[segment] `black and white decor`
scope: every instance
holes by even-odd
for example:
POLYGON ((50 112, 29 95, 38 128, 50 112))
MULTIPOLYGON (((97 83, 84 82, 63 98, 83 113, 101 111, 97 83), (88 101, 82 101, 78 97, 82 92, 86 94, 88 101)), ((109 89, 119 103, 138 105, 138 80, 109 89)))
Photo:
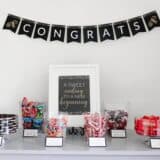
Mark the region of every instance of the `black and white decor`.
POLYGON ((117 40, 123 37, 129 37, 134 36, 141 32, 145 32, 150 31, 156 27, 160 27, 160 20, 158 15, 156 11, 152 11, 142 16, 135 17, 128 20, 121 21, 113 23, 96 25, 88 26, 67 26, 63 25, 49 24, 38 22, 31 20, 23 18, 10 14, 9 13, 7 17, 3 28, 11 31, 20 35, 25 35, 31 38, 35 39, 40 38, 46 41, 53 41, 51 42, 57 41, 70 43, 73 42, 83 43, 92 42, 100 42, 110 40, 117 40))

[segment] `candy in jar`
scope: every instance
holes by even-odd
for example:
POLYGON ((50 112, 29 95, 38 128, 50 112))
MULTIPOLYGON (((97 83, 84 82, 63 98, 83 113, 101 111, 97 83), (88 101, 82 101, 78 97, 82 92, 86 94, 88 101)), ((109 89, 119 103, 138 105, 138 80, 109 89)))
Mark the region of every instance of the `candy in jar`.
POLYGON ((140 135, 153 137, 160 136, 160 116, 156 116, 152 115, 152 116, 145 115, 145 116, 137 118, 135 118, 135 129, 136 133, 140 135))
POLYGON ((116 129, 126 129, 128 117, 128 113, 126 111, 122 110, 105 110, 105 114, 107 122, 107 130, 116 129))
POLYGON ((67 123, 68 120, 67 117, 62 117, 58 118, 51 118, 48 123, 47 130, 46 129, 47 133, 47 136, 52 137, 64 137, 65 135, 64 131, 65 132, 66 131, 67 123))
POLYGON ((26 129, 42 129, 42 126, 44 119, 45 105, 37 102, 29 101, 25 96, 22 101, 22 110, 23 124, 23 128, 26 129))
POLYGON ((85 114, 84 117, 85 121, 84 128, 86 138, 93 137, 104 137, 106 133, 106 121, 105 117, 97 113, 93 114, 85 114))

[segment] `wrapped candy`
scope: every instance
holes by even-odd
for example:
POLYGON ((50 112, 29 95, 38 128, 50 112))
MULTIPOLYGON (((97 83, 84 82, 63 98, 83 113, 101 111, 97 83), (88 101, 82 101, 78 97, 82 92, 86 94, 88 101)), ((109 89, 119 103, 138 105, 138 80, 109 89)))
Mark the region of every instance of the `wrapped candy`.
POLYGON ((145 115, 145 116, 138 118, 135 119, 135 129, 136 133, 140 135, 153 137, 154 136, 160 136, 160 116, 153 116, 155 115, 149 116, 145 115))
POLYGON ((40 129, 42 128, 43 120, 44 122, 44 117, 45 105, 43 104, 39 104, 41 103, 30 101, 30 103, 26 97, 24 97, 22 101, 22 108, 23 124, 23 128, 26 129, 40 129))
POLYGON ((109 130, 113 129, 126 129, 128 117, 128 113, 126 111, 122 110, 105 110, 105 114, 107 122, 107 130, 111 131, 109 130))
POLYGON ((93 114, 85 114, 84 117, 85 121, 84 128, 86 138, 93 137, 104 137, 106 133, 106 121, 105 117, 97 113, 93 114))
POLYGON ((64 133, 66 130, 68 120, 66 116, 62 116, 64 117, 56 118, 51 118, 48 123, 47 130, 46 129, 47 133, 47 136, 52 137, 64 137, 65 135, 65 133, 64 133))

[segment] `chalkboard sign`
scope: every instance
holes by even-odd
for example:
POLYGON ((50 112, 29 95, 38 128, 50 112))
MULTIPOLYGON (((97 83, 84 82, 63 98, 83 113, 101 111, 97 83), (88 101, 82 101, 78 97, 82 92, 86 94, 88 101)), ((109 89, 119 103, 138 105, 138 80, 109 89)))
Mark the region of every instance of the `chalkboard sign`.
POLYGON ((90 112, 90 85, 89 76, 59 76, 59 112, 64 112, 70 115, 81 115, 85 112, 90 112))

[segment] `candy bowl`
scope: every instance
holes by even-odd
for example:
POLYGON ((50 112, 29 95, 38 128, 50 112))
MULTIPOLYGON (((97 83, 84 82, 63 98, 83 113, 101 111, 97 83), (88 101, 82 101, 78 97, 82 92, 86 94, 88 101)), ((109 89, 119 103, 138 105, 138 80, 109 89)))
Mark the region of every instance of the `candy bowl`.
POLYGON ((152 116, 148 115, 145 115, 141 117, 136 117, 135 120, 135 129, 136 133, 143 136, 154 137, 160 137, 160 116, 150 115, 152 116))
POLYGON ((141 117, 136 117, 135 120, 135 124, 134 129, 135 127, 135 132, 139 135, 144 137, 144 141, 148 146, 152 146, 151 142, 153 141, 151 140, 158 141, 156 140, 157 138, 159 142, 160 136, 160 116, 150 115, 145 115, 141 117))
POLYGON ((86 139, 88 139, 90 137, 105 137, 106 133, 106 121, 105 116, 102 115, 98 113, 91 114, 87 113, 88 114, 84 114, 84 119, 85 121, 84 126, 84 130, 86 139))
POLYGON ((116 129, 119 130, 125 130, 127 126, 128 116, 128 112, 124 110, 119 109, 117 110, 105 110, 105 114, 107 123, 107 130, 109 131, 113 129, 116 130, 116 129))
POLYGON ((2 145, 3 146, 9 138, 9 137, 11 138, 12 136, 10 135, 14 135, 17 131, 18 127, 18 119, 17 115, 11 114, 0 114, 0 136, 2 137, 1 141, 2 139, 0 146, 2 145))
POLYGON ((23 121, 23 128, 26 129, 34 129, 43 130, 43 125, 45 120, 45 116, 44 116, 46 111, 46 107, 44 103, 36 102, 27 100, 29 99, 25 97, 24 97, 22 101, 21 106, 23 121))
POLYGON ((66 130, 68 119, 66 116, 61 116, 57 118, 56 117, 52 117, 48 122, 47 128, 46 129, 47 137, 65 137, 66 135, 66 130))

